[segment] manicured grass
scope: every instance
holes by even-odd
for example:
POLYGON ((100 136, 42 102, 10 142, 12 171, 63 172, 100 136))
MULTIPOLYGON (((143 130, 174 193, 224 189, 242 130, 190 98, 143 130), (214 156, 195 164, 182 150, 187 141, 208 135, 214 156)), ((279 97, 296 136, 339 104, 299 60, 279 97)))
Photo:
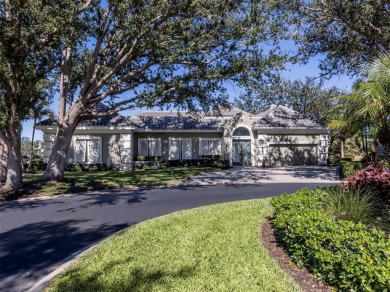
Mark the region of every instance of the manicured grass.
POLYGON ((43 173, 31 174, 25 174, 23 178, 25 184, 24 188, 15 194, 12 194, 13 198, 31 196, 54 195, 69 193, 74 193, 97 190, 118 188, 122 187, 139 186, 160 186, 177 184, 187 179, 192 176, 202 173, 214 171, 214 168, 204 167, 184 168, 171 168, 152 170, 130 171, 117 171, 65 172, 65 181, 56 183, 43 181, 43 173))
POLYGON ((268 200, 250 200, 216 205, 178 212, 142 223, 110 238, 92 250, 55 279, 46 291, 301 291, 299 287, 285 274, 269 256, 259 240, 259 226, 273 213, 268 200))

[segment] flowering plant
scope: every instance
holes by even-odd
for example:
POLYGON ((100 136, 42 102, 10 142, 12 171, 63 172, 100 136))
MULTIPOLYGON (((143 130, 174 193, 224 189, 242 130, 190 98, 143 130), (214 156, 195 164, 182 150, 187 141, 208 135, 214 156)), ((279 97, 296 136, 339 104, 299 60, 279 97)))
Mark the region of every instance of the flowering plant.
POLYGON ((353 176, 348 179, 348 183, 347 185, 348 189, 354 189, 361 188, 359 189, 368 188, 378 192, 387 194, 387 196, 390 196, 390 169, 382 164, 375 165, 371 164, 365 168, 361 170, 355 172, 353 176))

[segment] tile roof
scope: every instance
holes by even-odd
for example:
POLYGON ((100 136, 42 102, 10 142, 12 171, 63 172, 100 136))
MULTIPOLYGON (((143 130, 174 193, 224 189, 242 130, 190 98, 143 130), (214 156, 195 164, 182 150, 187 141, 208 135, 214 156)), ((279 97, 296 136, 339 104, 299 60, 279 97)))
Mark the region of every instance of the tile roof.
MULTIPOLYGON (((209 113, 200 112, 197 116, 192 115, 187 112, 161 111, 144 111, 130 117, 126 117, 119 114, 97 119, 81 121, 77 127, 112 126, 127 126, 134 127, 140 130, 153 131, 176 130, 174 131, 203 130, 218 131, 222 130, 226 120, 230 119, 237 114, 243 111, 234 107, 230 110, 225 110, 221 112, 222 116, 217 117, 209 113)), ((256 115, 248 114, 253 123, 254 128, 323 128, 323 126, 317 122, 308 118, 303 114, 283 106, 278 106, 272 105, 269 109, 256 115)), ((40 126, 56 126, 56 122, 48 119, 37 124, 40 126)), ((106 108, 103 104, 96 109, 103 112, 106 108)))
MULTIPOLYGON (((79 122, 78 127, 82 127, 101 126, 105 127, 116 126, 130 126, 129 119, 128 117, 125 117, 117 113, 110 116, 95 119, 91 120, 83 120, 79 122)), ((56 120, 48 119, 42 121, 37 124, 39 126, 55 126, 57 125, 56 120)), ((100 103, 94 107, 95 111, 100 112, 102 113, 108 109, 108 107, 103 104, 100 103)))
POLYGON ((201 115, 197 117, 192 116, 187 113, 181 113, 179 116, 178 113, 162 112, 143 112, 129 118, 132 124, 138 129, 155 131, 162 130, 174 130, 178 131, 183 130, 221 130, 223 125, 223 120, 218 118, 212 117, 205 117, 201 115))
POLYGON ((269 109, 253 118, 255 128, 310 128, 324 128, 321 124, 314 120, 309 118, 303 114, 296 111, 283 106, 278 106, 272 105, 269 109))
MULTIPOLYGON (((104 127, 117 126, 131 126, 130 122, 129 124, 129 119, 123 116, 117 114, 117 115, 110 116, 91 120, 84 120, 79 122, 78 127, 89 127, 96 126, 96 127, 100 126, 104 127)), ((54 120, 47 119, 42 121, 37 124, 39 126, 56 126, 57 124, 55 120, 54 120)))

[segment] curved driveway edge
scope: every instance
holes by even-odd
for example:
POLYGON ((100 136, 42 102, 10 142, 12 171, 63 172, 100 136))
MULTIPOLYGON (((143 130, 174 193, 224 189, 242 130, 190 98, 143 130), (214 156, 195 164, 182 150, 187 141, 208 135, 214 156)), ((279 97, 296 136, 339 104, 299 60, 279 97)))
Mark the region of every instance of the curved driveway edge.
POLYGON ((54 271, 67 260, 74 257, 82 250, 121 230, 148 219, 168 214, 175 211, 219 203, 241 200, 270 197, 286 192, 290 193, 307 186, 311 188, 321 185, 337 184, 337 180, 330 183, 307 183, 297 182, 293 183, 235 184, 213 185, 183 185, 163 188, 130 190, 126 189, 103 191, 86 194, 20 201, 16 201, 9 206, 1 208, 0 217, 0 291, 27 291, 39 280, 54 271))

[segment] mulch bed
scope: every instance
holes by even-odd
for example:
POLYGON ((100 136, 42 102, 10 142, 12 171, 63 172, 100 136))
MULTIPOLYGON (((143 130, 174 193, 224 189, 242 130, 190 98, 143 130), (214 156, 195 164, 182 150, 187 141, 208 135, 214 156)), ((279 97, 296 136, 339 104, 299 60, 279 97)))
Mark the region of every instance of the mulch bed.
POLYGON ((285 252, 283 248, 276 238, 272 226, 272 222, 268 220, 261 226, 260 235, 260 239, 270 255, 275 259, 279 266, 293 278, 295 282, 299 284, 302 290, 309 292, 331 292, 332 290, 331 286, 329 286, 314 278, 312 274, 305 269, 298 268, 294 263, 293 265, 292 259, 285 252))

